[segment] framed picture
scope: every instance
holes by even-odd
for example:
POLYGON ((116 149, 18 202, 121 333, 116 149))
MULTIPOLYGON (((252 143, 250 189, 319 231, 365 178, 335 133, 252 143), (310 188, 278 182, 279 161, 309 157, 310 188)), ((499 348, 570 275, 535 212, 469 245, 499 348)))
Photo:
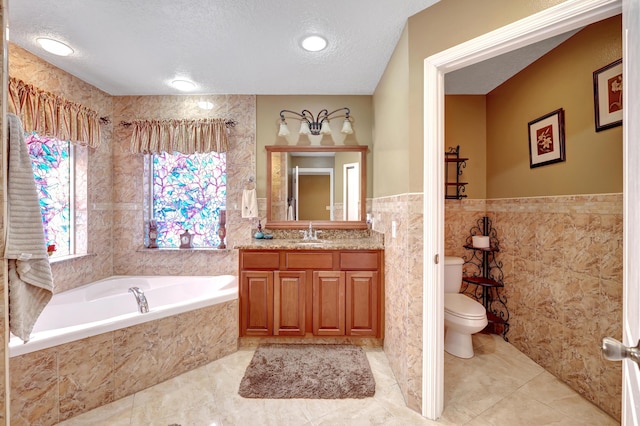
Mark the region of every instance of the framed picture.
POLYGON ((534 120, 528 123, 529 133, 530 168, 532 168, 554 163, 565 161, 564 121, 564 110, 561 108, 534 120))
POLYGON ((593 73, 594 91, 595 125, 595 131, 600 131, 621 125, 623 109, 622 88, 623 81, 622 76, 622 58, 597 70, 593 73))

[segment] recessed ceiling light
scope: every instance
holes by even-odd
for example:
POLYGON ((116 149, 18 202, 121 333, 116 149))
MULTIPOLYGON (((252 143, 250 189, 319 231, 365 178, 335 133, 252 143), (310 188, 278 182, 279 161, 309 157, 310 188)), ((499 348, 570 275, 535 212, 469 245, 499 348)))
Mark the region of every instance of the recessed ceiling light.
POLYGON ((36 39, 42 48, 51 53, 60 56, 68 56, 74 52, 72 48, 65 44, 59 41, 53 39, 47 38, 41 38, 36 39))
POLYGON ((193 90, 196 86, 193 82, 186 80, 177 79, 172 81, 171 84, 173 87, 181 91, 188 91, 193 90))
POLYGON ((314 52, 323 50, 327 45, 327 40, 320 36, 315 35, 313 36, 309 36, 303 39, 302 44, 303 48, 308 51, 314 52))

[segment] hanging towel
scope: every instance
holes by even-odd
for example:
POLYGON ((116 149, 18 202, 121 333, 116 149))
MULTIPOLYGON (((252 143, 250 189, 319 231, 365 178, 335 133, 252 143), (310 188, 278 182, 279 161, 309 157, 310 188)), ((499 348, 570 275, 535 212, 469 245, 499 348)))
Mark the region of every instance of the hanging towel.
POLYGON ((7 113, 9 146, 7 191, 8 209, 5 244, 5 256, 8 260, 9 308, 9 326, 12 333, 24 341, 28 341, 36 320, 53 295, 53 280, 44 235, 38 197, 32 168, 20 119, 15 115, 7 113))
POLYGON ((256 190, 254 189, 243 189, 242 206, 242 218, 253 218, 258 217, 258 208, 256 190))
POLYGON ((294 220, 293 213, 293 206, 291 205, 289 205, 287 211, 287 220, 294 220))

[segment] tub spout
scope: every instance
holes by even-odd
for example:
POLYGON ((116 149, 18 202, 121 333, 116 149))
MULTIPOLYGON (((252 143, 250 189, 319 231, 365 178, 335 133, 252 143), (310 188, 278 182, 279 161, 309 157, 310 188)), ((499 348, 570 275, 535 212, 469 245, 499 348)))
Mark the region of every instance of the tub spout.
POLYGON ((138 287, 131 287, 130 289, 129 287, 129 292, 133 293, 136 299, 140 313, 148 313, 149 310, 148 303, 143 291, 138 287))

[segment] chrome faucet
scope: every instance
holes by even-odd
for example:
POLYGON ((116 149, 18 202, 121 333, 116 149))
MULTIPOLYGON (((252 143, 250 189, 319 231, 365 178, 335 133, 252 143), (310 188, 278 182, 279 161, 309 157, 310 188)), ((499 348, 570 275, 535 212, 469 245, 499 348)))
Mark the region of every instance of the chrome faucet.
POLYGON ((134 294, 139 310, 140 313, 148 313, 149 311, 148 303, 143 291, 138 287, 131 287, 128 291, 134 294))
POLYGON ((303 230, 299 231, 303 234, 303 240, 317 240, 318 238, 318 233, 321 233, 322 231, 314 230, 312 226, 312 222, 310 220, 308 230, 303 230))

